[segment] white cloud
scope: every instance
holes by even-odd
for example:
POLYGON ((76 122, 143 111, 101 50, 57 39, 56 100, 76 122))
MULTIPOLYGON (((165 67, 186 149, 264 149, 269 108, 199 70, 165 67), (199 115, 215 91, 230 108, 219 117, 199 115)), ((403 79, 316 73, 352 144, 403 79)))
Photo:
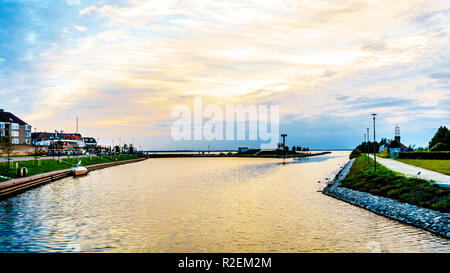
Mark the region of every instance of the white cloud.
MULTIPOLYGON (((107 29, 81 38, 65 33, 66 39, 72 39, 68 49, 49 51, 45 67, 48 71, 46 82, 53 85, 42 89, 42 101, 37 103, 36 109, 61 111, 78 103, 72 96, 100 98, 109 101, 105 105, 111 112, 105 110, 105 116, 95 115, 96 121, 105 126, 120 120, 120 124, 126 123, 120 116, 136 116, 136 122, 148 120, 148 116, 141 113, 154 108, 152 120, 164 120, 172 104, 188 102, 193 95, 201 94, 215 104, 235 103, 259 103, 274 102, 282 104, 283 114, 301 117, 325 115, 346 116, 363 115, 368 108, 355 109, 335 97, 347 95, 355 98, 373 93, 380 97, 401 98, 412 96, 432 103, 450 98, 448 90, 431 91, 426 85, 436 81, 422 74, 438 60, 448 59, 448 34, 444 32, 434 33, 414 19, 423 14, 450 7, 449 3, 419 0, 379 1, 352 0, 348 1, 189 1, 149 1, 133 0, 123 7, 98 4, 80 10, 79 25, 89 16, 98 16, 106 24, 97 29, 107 29), (101 90, 120 89, 118 96, 102 97, 101 90), (58 92, 58 98, 53 98, 54 92, 62 88, 67 91, 58 92), (121 109, 108 108, 119 104, 121 109), (434 97, 425 96, 432 93, 434 97)), ((396 112, 390 107, 376 107, 400 119, 400 115, 408 116, 415 106, 411 105, 396 112)), ((436 116, 435 112, 424 105, 421 114, 436 116)), ((448 25, 449 18, 439 17, 439 24, 448 25)), ((85 27, 75 24, 77 31, 87 31, 85 27)), ((449 111, 439 110, 444 115, 449 111)))
POLYGON ((82 26, 74 26, 75 29, 81 32, 84 32, 88 29, 86 27, 82 26))

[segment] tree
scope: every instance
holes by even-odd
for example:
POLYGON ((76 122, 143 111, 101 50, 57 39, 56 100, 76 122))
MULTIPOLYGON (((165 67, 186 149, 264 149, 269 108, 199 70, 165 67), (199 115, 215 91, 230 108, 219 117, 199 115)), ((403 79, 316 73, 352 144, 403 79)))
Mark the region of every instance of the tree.
POLYGON ((129 146, 129 153, 132 154, 134 153, 134 147, 131 143, 129 146))
POLYGON ((116 153, 120 153, 120 148, 117 144, 114 148, 114 152, 116 153))
POLYGON ((49 147, 49 151, 51 151, 52 156, 54 159, 55 147, 55 143, 54 138, 50 143, 49 147))
POLYGON ((414 151, 419 152, 426 152, 427 150, 427 148, 419 147, 414 151))
POLYGON ((98 155, 101 153, 102 149, 100 145, 96 145, 94 149, 95 149, 95 153, 98 155))
POLYGON ((355 158, 360 156, 361 152, 358 148, 354 148, 356 149, 352 150, 351 154, 349 156, 350 159, 355 158))
POLYGON ((396 140, 392 140, 390 144, 390 148, 401 148, 401 144, 396 140))
POLYGON ((10 157, 15 148, 11 138, 10 136, 3 136, 1 137, 0 138, 0 150, 7 154, 8 165, 8 169, 10 169, 10 157))
POLYGON ((379 144, 381 146, 387 144, 388 142, 386 138, 382 138, 379 144))
POLYGON ((58 159, 60 158, 62 150, 63 150, 63 144, 62 142, 58 140, 59 141, 54 142, 53 145, 53 149, 58 151, 57 152, 58 159))
POLYGON ((34 148, 34 157, 35 161, 37 161, 38 153, 38 147, 35 143, 34 148))
MULTIPOLYGON (((357 149, 364 153, 370 152, 368 153, 373 153, 374 151, 374 143, 372 142, 363 142, 356 147, 357 149)), ((375 143, 375 151, 379 152, 380 143, 376 142, 375 143)))
POLYGON ((450 132, 445 126, 441 126, 437 131, 429 143, 429 149, 432 150, 450 150, 450 132))
POLYGON ((292 146, 292 152, 296 152, 296 147, 294 146, 292 146))

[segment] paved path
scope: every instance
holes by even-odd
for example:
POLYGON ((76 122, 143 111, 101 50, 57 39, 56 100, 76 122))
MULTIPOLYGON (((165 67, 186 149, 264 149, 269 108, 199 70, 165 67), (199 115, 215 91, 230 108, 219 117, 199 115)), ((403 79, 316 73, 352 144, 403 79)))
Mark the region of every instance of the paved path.
MULTIPOLYGON (((401 162, 396 160, 377 157, 377 162, 392 170, 403 174, 410 177, 422 178, 423 179, 436 181, 436 185, 437 184, 441 186, 450 187, 450 176, 429 170, 425 169, 412 165, 401 162)), ((373 155, 369 155, 372 157, 373 159, 373 155)))

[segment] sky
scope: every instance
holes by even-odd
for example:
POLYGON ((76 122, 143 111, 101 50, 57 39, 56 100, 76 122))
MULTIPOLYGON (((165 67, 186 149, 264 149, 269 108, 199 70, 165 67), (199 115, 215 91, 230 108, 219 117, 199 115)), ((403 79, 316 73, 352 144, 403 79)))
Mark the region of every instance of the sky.
POLYGON ((362 141, 367 128, 373 130, 371 113, 377 113, 376 134, 378 140, 382 137, 393 139, 395 124, 400 126, 402 141, 405 145, 426 146, 439 126, 450 126, 450 1, 418 0, 335 0, 287 0, 224 1, 204 0, 178 1, 108 0, 0 0, 0 107, 15 114, 40 131, 75 131, 77 115, 82 135, 96 137, 104 144, 133 143, 143 149, 221 148, 235 148, 239 145, 256 146, 253 141, 174 141, 169 132, 175 120, 170 113, 177 104, 192 107, 195 97, 201 97, 204 105, 280 105, 280 131, 288 134, 287 144, 320 149, 352 148, 362 141))

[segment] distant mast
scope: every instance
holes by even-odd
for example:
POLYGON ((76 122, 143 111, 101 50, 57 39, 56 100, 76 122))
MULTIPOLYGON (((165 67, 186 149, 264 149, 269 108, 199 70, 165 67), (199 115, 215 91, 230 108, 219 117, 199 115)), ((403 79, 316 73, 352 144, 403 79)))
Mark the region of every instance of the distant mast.
POLYGON ((76 133, 78 133, 78 115, 76 118, 76 133))

